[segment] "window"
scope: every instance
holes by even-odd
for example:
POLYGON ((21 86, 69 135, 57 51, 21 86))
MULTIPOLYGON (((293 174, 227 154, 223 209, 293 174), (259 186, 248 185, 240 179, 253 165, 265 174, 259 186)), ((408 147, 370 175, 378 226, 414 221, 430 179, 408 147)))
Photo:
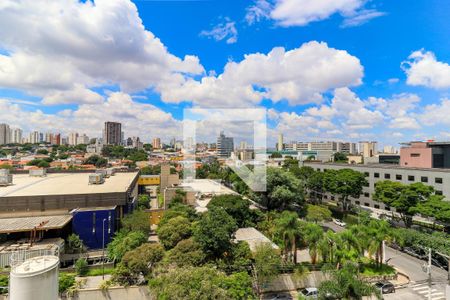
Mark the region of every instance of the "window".
POLYGON ((380 207, 377 203, 376 205, 375 203, 374 208, 379 209, 380 209, 380 207))
POLYGON ((385 210, 390 211, 392 209, 388 206, 385 206, 385 210))
POLYGON ((443 192, 439 190, 436 190, 435 193, 437 195, 443 195, 443 192))
POLYGON ((428 181, 428 177, 424 176, 421 177, 421 182, 423 183, 427 183, 428 181))
POLYGON ((441 178, 436 177, 435 179, 435 183, 442 184, 443 183, 443 179, 441 178))
POLYGON ((380 176, 380 174, 378 173, 374 173, 374 177, 376 178, 379 178, 380 176))
POLYGON ((367 192, 365 192, 364 195, 364 197, 370 197, 370 194, 367 192))
POLYGON ((366 203, 365 201, 364 206, 370 207, 370 205, 367 201, 366 203))
POLYGON ((326 195, 324 195, 324 199, 328 199, 328 196, 326 195))
POLYGON ((402 180, 402 175, 397 174, 396 176, 396 180, 402 180))
POLYGON ((331 196, 331 200, 335 200, 335 197, 333 196, 331 196))
POLYGON ((384 178, 386 179, 390 179, 391 178, 390 174, 384 174, 384 178))
POLYGON ((367 187, 371 186, 370 185, 369 181, 366 181, 363 185, 363 186, 367 187))
POLYGON ((356 206, 357 205, 360 205, 360 201, 355 201, 356 206))
POLYGON ((365 177, 369 177, 369 172, 364 172, 365 177))
POLYGON ((317 168, 317 171, 320 172, 322 170, 319 168, 317 168))
POLYGON ((412 153, 411 152, 410 157, 420 157, 420 153, 412 153))
POLYGON ((415 179, 416 178, 412 175, 408 175, 408 181, 414 181, 415 179))

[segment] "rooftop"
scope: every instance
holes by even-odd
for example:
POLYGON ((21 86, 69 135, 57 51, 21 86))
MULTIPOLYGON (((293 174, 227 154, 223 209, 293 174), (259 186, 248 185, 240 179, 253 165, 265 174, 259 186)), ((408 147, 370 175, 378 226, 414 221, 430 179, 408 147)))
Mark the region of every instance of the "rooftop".
POLYGON ((421 171, 436 172, 446 173, 450 173, 450 169, 442 168, 421 168, 407 167, 403 167, 399 165, 389 164, 376 164, 378 163, 370 164, 352 164, 342 163, 320 162, 306 162, 305 160, 304 164, 309 166, 314 165, 323 165, 336 166, 344 168, 367 168, 390 169, 413 170, 421 171))
POLYGON ((7 233, 22 232, 31 231, 35 228, 39 226, 39 229, 44 230, 58 229, 62 228, 71 221, 73 215, 56 215, 54 216, 43 216, 25 217, 3 218, 0 219, 0 233, 7 233))
POLYGON ((193 189, 193 190, 201 193, 202 194, 210 194, 214 195, 231 194, 235 194, 236 192, 225 186, 218 181, 207 179, 194 179, 192 180, 183 180, 180 184, 181 187, 189 187, 193 189))
POLYGON ((92 184, 88 184, 90 173, 63 173, 49 174, 45 177, 32 177, 27 174, 13 174, 13 184, 5 187, 0 187, 0 197, 32 196, 45 195, 61 195, 82 194, 105 193, 121 193, 126 192, 137 175, 137 172, 130 172, 128 173, 117 173, 113 176, 106 178, 104 183, 98 185, 92 184))
POLYGON ((257 246, 261 244, 266 243, 270 244, 274 249, 278 249, 280 248, 262 233, 256 229, 252 227, 247 227, 249 228, 240 228, 236 231, 235 236, 235 241, 242 241, 247 242, 249 246, 251 251, 253 252, 255 251, 257 246))

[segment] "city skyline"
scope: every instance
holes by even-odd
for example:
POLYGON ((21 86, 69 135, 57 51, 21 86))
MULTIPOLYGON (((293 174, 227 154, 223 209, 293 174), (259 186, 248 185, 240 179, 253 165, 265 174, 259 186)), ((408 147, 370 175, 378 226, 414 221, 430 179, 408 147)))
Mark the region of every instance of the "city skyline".
MULTIPOLYGON (((0 9, 0 25, 10 30, 0 32, 0 121, 25 132, 48 132, 58 128, 91 136, 100 136, 104 121, 111 120, 121 122, 127 129, 126 136, 155 137, 181 138, 182 109, 192 107, 263 107, 268 109, 268 145, 274 145, 282 132, 285 140, 344 140, 348 141, 377 140, 380 144, 398 147, 398 143, 413 140, 450 140, 448 115, 450 111, 450 48, 444 28, 450 28, 449 20, 442 15, 450 6, 449 2, 420 0, 413 3, 402 1, 343 1, 338 7, 315 6, 308 12, 285 10, 291 1, 257 1, 220 3, 216 1, 163 2, 159 1, 98 0, 82 2, 68 0, 49 4, 46 10, 38 9, 44 2, 30 1, 18 6, 8 0, 0 9), (62 17, 58 13, 69 9, 75 12, 83 12, 90 19, 62 17), (37 11, 39 15, 39 24, 23 23, 37 11), (53 19, 60 26, 47 34, 53 19), (100 25, 91 31, 91 23, 100 25), (66 36, 76 36, 69 42, 66 36)), ((248 135, 241 127, 231 125, 224 131, 236 138, 248 135)), ((215 140, 215 133, 208 136, 208 140, 215 140)))

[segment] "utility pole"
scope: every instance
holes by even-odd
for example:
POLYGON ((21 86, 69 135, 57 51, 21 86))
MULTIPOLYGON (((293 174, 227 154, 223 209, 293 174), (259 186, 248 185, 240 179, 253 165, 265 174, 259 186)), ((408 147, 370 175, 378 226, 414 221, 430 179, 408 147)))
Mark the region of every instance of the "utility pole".
POLYGON ((429 248, 428 261, 428 266, 427 270, 428 274, 428 286, 429 290, 428 295, 428 300, 431 300, 432 281, 431 274, 431 270, 432 262, 431 260, 432 256, 432 252, 431 248, 429 248))
POLYGON ((106 219, 103 219, 102 230, 102 279, 104 280, 104 268, 105 250, 105 223, 106 219))

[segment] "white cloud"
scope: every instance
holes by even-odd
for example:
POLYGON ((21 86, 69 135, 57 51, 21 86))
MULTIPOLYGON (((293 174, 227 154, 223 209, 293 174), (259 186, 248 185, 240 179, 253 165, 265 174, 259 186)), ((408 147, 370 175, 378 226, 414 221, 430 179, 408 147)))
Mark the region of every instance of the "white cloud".
POLYGON ((103 102, 104 98, 99 94, 83 87, 83 86, 77 84, 73 89, 64 91, 56 91, 47 95, 42 99, 42 103, 46 105, 69 104, 73 103, 86 104, 92 104, 99 103, 103 102))
POLYGON ((200 33, 200 36, 209 37, 207 38, 212 38, 217 41, 221 41, 225 39, 227 44, 232 44, 237 42, 238 36, 238 32, 235 25, 235 22, 231 21, 229 18, 225 18, 225 22, 220 23, 216 25, 210 30, 205 30, 200 33))
MULTIPOLYGON (((117 84, 125 91, 134 91, 155 87, 166 81, 177 80, 186 73, 201 74, 204 70, 196 56, 186 56, 182 59, 170 54, 158 38, 144 28, 135 5, 130 0, 101 0, 80 2, 76 0, 49 1, 43 0, 24 0, 20 2, 4 0, 0 10, 0 47, 8 51, 9 55, 0 55, 0 86, 9 88, 22 89, 34 95, 50 97, 59 91, 65 92, 77 89, 78 84, 90 88, 104 85, 117 84)), ((90 100, 80 100, 85 102, 90 100)))
POLYGON ((420 121, 427 125, 436 125, 440 124, 445 125, 450 125, 450 99, 444 97, 439 104, 432 104, 425 107, 424 111, 419 117, 420 121))
POLYGON ((203 77, 199 82, 193 79, 181 80, 177 83, 172 82, 160 87, 163 100, 171 102, 192 101, 196 104, 206 106, 234 106, 239 107, 258 104, 262 99, 267 98, 274 101, 287 100, 292 105, 321 102, 323 93, 335 88, 351 86, 356 86, 362 83, 363 71, 359 59, 342 50, 331 48, 325 43, 313 41, 305 44, 298 48, 288 51, 281 47, 272 49, 268 54, 256 53, 246 55, 243 61, 227 63, 221 75, 203 77))
POLYGON ((433 52, 422 50, 414 51, 408 58, 408 60, 402 63, 402 67, 407 76, 407 84, 415 86, 423 86, 440 89, 450 88, 450 65, 447 63, 438 61, 433 52))
POLYGON ((374 18, 384 15, 385 14, 374 9, 365 9, 366 0, 310 0, 274 0, 270 2, 266 0, 256 0, 254 4, 247 9, 246 21, 250 24, 252 24, 263 19, 272 19, 279 25, 284 27, 297 26, 305 26, 312 22, 324 20, 335 14, 339 14, 344 17, 343 27, 357 26, 365 23, 374 18))

